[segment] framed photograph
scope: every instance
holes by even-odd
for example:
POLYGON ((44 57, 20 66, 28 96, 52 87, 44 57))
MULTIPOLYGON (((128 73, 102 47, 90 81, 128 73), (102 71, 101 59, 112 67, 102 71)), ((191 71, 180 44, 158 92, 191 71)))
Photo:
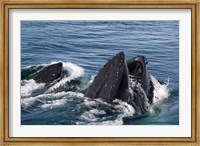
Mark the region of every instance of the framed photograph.
POLYGON ((199 68, 199 1, 178 1, 174 2, 164 1, 107 1, 103 0, 95 2, 88 1, 60 1, 52 2, 44 0, 38 1, 31 0, 27 2, 15 0, 11 1, 3 0, 1 4, 1 43, 1 64, 3 68, 1 74, 1 120, 2 130, 1 135, 2 145, 12 145, 21 144, 30 145, 53 144, 102 145, 144 144, 159 145, 174 144, 179 145, 183 144, 194 145, 199 145, 199 105, 199 94, 198 90, 199 78, 198 74, 199 68))

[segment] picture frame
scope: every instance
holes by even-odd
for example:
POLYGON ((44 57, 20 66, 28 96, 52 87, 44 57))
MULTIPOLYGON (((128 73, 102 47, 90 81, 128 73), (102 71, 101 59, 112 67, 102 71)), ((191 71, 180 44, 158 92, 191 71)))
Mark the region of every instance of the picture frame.
POLYGON ((198 104, 200 104, 199 99, 199 93, 198 89, 200 81, 199 78, 199 60, 200 62, 199 53, 199 15, 200 11, 199 6, 199 0, 193 0, 189 1, 185 0, 177 1, 137 1, 126 1, 102 0, 94 2, 89 0, 84 1, 65 1, 59 0, 55 2, 50 1, 46 0, 39 1, 35 0, 26 1, 12 0, 2 0, 1 2, 1 67, 2 66, 0 79, 1 85, 1 114, 0 118, 1 124, 1 144, 4 145, 32 145, 57 144, 70 145, 74 144, 79 145, 123 145, 127 144, 138 145, 145 145, 149 144, 154 145, 199 145, 199 114, 200 110, 198 104), (9 96, 11 91, 9 89, 9 24, 9 10, 14 9, 74 9, 116 9, 120 11, 120 9, 165 9, 169 11, 172 9, 191 9, 191 37, 192 35, 191 42, 192 61, 191 70, 192 74, 191 81, 192 90, 191 101, 191 113, 191 137, 124 137, 9 137, 9 96))

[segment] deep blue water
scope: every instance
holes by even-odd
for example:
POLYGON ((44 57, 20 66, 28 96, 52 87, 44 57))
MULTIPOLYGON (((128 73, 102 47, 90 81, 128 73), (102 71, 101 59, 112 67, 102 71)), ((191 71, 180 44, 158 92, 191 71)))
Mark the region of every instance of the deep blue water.
POLYGON ((46 124, 46 125, 61 124, 131 124, 171 125, 179 124, 179 21, 21 21, 21 62, 22 94, 28 95, 29 97, 21 100, 21 123, 25 125, 39 125, 46 124), (148 67, 149 73, 153 75, 161 84, 166 84, 169 78, 169 84, 170 96, 166 99, 156 104, 153 108, 155 112, 144 117, 140 118, 122 118, 131 116, 133 108, 128 105, 120 103, 120 101, 116 101, 115 105, 110 105, 98 100, 92 100, 84 97, 80 92, 81 89, 85 88, 92 77, 97 74, 99 69, 113 56, 120 51, 124 51, 126 59, 130 59, 138 55, 144 55, 148 61, 148 67), (39 95, 27 94, 36 91, 31 91, 39 86, 31 82, 23 79, 38 70, 43 66, 59 61, 63 62, 66 68, 69 68, 73 71, 72 78, 58 85, 59 90, 50 90, 39 95))

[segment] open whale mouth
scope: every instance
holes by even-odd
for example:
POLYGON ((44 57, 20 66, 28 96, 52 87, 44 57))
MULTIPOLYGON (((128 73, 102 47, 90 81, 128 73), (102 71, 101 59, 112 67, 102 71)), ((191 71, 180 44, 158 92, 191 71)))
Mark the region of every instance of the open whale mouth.
POLYGON ((147 61, 145 57, 143 56, 138 56, 132 59, 127 61, 127 66, 129 71, 129 75, 130 79, 136 82, 142 83, 140 82, 142 82, 142 78, 145 72, 145 66, 147 63, 147 61))

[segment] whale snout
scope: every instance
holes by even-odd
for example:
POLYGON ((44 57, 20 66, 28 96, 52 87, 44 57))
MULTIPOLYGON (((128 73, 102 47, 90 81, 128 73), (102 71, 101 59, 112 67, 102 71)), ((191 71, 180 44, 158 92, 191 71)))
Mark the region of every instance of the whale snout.
POLYGON ((121 52, 120 52, 116 55, 117 59, 122 60, 126 59, 125 58, 125 55, 123 51, 121 52))

